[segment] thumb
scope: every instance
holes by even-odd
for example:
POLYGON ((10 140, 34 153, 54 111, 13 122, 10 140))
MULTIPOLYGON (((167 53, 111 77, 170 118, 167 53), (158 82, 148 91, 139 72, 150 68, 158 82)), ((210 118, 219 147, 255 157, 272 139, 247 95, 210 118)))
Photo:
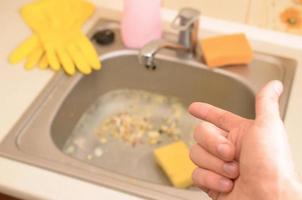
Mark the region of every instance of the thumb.
POLYGON ((265 85, 256 96, 256 118, 261 117, 275 117, 279 118, 280 117, 279 108, 279 98, 283 91, 283 86, 281 82, 276 80, 274 80, 265 85))

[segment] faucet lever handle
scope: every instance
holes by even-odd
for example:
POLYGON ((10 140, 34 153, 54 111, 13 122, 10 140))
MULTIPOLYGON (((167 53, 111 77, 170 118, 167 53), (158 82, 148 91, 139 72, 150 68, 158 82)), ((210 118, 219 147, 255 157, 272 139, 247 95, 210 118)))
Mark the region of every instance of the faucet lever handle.
POLYGON ((194 24, 199 19, 200 13, 198 10, 190 8, 182 8, 174 19, 172 23, 172 28, 177 29, 175 30, 183 31, 188 30, 190 26, 194 24))

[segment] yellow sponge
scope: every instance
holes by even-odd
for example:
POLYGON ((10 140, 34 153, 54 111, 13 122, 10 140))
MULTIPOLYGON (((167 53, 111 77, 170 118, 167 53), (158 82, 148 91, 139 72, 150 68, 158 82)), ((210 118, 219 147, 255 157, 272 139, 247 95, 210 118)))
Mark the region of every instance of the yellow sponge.
POLYGON ((201 46, 204 57, 208 66, 212 68, 217 67, 234 64, 247 64, 251 62, 253 57, 253 53, 250 45, 247 39, 244 34, 234 34, 230 35, 225 35, 213 37, 208 38, 201 41, 201 46))
POLYGON ((192 180, 191 176, 193 171, 196 167, 192 162, 189 157, 189 152, 188 148, 184 142, 180 141, 156 149, 155 148, 154 153, 156 160, 161 167, 164 171, 173 185, 178 188, 185 188, 191 185, 192 185, 192 180))

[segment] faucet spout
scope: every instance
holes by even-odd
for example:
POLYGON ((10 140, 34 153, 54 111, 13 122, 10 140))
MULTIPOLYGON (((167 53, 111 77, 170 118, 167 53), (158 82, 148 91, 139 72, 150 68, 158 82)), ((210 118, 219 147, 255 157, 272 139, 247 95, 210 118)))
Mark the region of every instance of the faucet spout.
POLYGON ((154 62, 156 53, 164 48, 178 51, 182 51, 186 52, 192 56, 196 56, 197 38, 198 29, 200 12, 194 9, 184 8, 179 13, 174 20, 172 26, 175 29, 179 31, 178 39, 177 43, 170 42, 166 40, 161 39, 152 41, 148 43, 143 47, 141 48, 138 56, 139 58, 139 62, 144 65, 148 68, 155 69, 155 64, 154 62))
POLYGON ((152 69, 155 65, 155 61, 154 63, 156 53, 162 49, 172 49, 184 51, 189 51, 189 49, 179 44, 171 42, 161 39, 157 40, 155 40, 150 42, 142 48, 140 49, 139 54, 139 62, 144 65, 148 68, 151 67, 152 69))

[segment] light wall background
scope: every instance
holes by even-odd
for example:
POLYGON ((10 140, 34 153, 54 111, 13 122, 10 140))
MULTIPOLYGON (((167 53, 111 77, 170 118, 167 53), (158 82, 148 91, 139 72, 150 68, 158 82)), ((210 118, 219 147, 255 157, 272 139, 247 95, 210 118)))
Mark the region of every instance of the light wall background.
MULTIPOLYGON (((302 34, 302 26, 301 29, 288 30, 287 26, 280 21, 280 13, 285 9, 293 6, 301 10, 301 18, 302 16, 302 0, 163 0, 163 7, 174 9, 179 9, 185 7, 190 7, 195 8, 201 11, 203 15, 209 16, 222 19, 258 26, 259 27, 272 29, 280 31, 285 31, 294 33, 298 34, 302 34), (300 4, 294 3, 300 1, 300 4)), ((116 4, 121 6, 124 0, 93 0, 96 1, 100 1, 103 3, 116 4)))
MULTIPOLYGON (((301 18, 302 16, 302 1, 296 0, 163 0, 163 6, 168 8, 177 9, 186 6, 196 8, 202 12, 205 15, 228 20, 249 24, 265 28, 275 29, 276 30, 287 31, 285 25, 281 22, 280 17, 280 13, 287 8, 291 7, 295 7, 301 10, 301 18)), ((302 28, 299 30, 291 30, 289 31, 300 33, 302 34, 302 28)))

